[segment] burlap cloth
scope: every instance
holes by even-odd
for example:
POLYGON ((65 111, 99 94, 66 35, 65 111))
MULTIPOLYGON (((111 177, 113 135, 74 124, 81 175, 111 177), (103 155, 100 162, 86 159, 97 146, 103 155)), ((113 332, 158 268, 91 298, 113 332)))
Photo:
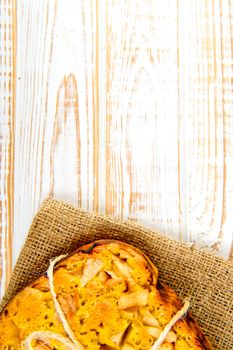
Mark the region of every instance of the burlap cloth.
POLYGON ((13 295, 45 271, 49 261, 52 257, 75 250, 78 246, 98 239, 109 238, 118 239, 133 244, 147 254, 159 269, 160 280, 171 286, 182 298, 189 297, 191 301, 191 311, 216 349, 223 350, 233 349, 233 263, 225 261, 206 252, 197 250, 179 242, 169 239, 158 233, 141 227, 130 222, 126 222, 103 216, 94 213, 90 213, 53 199, 47 199, 33 221, 24 247, 17 262, 8 288, 0 306, 0 311, 13 295))

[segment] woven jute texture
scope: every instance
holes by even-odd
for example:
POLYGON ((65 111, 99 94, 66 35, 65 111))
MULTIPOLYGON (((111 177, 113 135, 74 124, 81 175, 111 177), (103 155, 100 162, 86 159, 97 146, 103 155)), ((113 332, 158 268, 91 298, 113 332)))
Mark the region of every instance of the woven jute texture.
POLYGON ((233 264, 211 255, 206 252, 197 250, 179 242, 169 239, 159 233, 141 227, 133 223, 107 217, 93 213, 89 213, 65 203, 52 199, 47 199, 33 221, 24 247, 17 262, 8 288, 1 304, 1 310, 16 293, 30 282, 46 271, 50 259, 55 256, 72 251, 82 245, 99 239, 110 238, 125 241, 137 247, 150 257, 159 270, 160 281, 166 283, 176 291, 182 299, 189 296, 191 303, 191 311, 216 349, 223 350, 233 349, 233 264))

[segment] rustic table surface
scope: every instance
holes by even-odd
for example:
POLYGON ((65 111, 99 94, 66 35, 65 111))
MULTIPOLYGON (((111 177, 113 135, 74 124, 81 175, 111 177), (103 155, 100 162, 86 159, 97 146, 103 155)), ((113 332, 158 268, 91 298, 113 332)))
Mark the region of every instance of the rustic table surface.
POLYGON ((233 207, 233 120, 232 67, 233 59, 231 35, 233 27, 233 0, 127 0, 0 0, 0 7, 0 192, 0 277, 2 295, 34 215, 46 197, 50 196, 70 202, 83 208, 137 221, 175 238, 211 251, 226 258, 232 257, 233 207))

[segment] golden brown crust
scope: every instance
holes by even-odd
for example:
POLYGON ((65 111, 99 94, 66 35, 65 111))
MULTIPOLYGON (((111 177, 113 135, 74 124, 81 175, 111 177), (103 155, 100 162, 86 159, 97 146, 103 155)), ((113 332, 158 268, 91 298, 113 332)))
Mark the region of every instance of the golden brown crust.
MULTIPOLYGON (((161 332, 163 328, 182 307, 182 302, 172 289, 159 283, 157 269, 147 257, 137 249, 122 242, 110 240, 102 240, 83 246, 63 260, 59 262, 54 270, 54 284, 60 305, 76 337, 85 348, 96 350, 120 349, 127 350, 145 350, 149 349, 161 332)), ((50 291, 47 276, 42 276, 16 295, 0 315, 0 350, 6 349, 15 350, 20 349, 22 342, 31 332, 48 330, 66 336, 61 322, 55 310, 50 291)), ((186 316, 177 322, 161 347, 161 349, 180 350, 190 349, 195 350, 212 350, 211 345, 189 312, 186 316)), ((62 350, 61 344, 53 343, 45 346, 44 342, 39 341, 34 345, 37 350, 50 349, 54 346, 62 350)))

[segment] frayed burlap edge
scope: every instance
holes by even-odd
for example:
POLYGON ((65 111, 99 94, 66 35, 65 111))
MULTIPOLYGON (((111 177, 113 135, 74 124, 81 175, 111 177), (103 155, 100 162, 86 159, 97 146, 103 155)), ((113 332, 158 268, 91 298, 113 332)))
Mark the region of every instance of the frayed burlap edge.
POLYGON ((233 350, 233 264, 206 252, 197 250, 179 242, 169 239, 163 235, 130 222, 115 219, 94 213, 89 213, 65 203, 52 199, 47 199, 33 221, 25 244, 14 269, 9 285, 0 306, 0 312, 10 299, 21 289, 45 272, 49 261, 52 257, 75 250, 78 246, 100 239, 118 239, 129 243, 137 247, 147 254, 159 269, 160 280, 166 283, 176 291, 182 299, 189 297, 192 305, 191 311, 216 349, 223 350, 233 350))

